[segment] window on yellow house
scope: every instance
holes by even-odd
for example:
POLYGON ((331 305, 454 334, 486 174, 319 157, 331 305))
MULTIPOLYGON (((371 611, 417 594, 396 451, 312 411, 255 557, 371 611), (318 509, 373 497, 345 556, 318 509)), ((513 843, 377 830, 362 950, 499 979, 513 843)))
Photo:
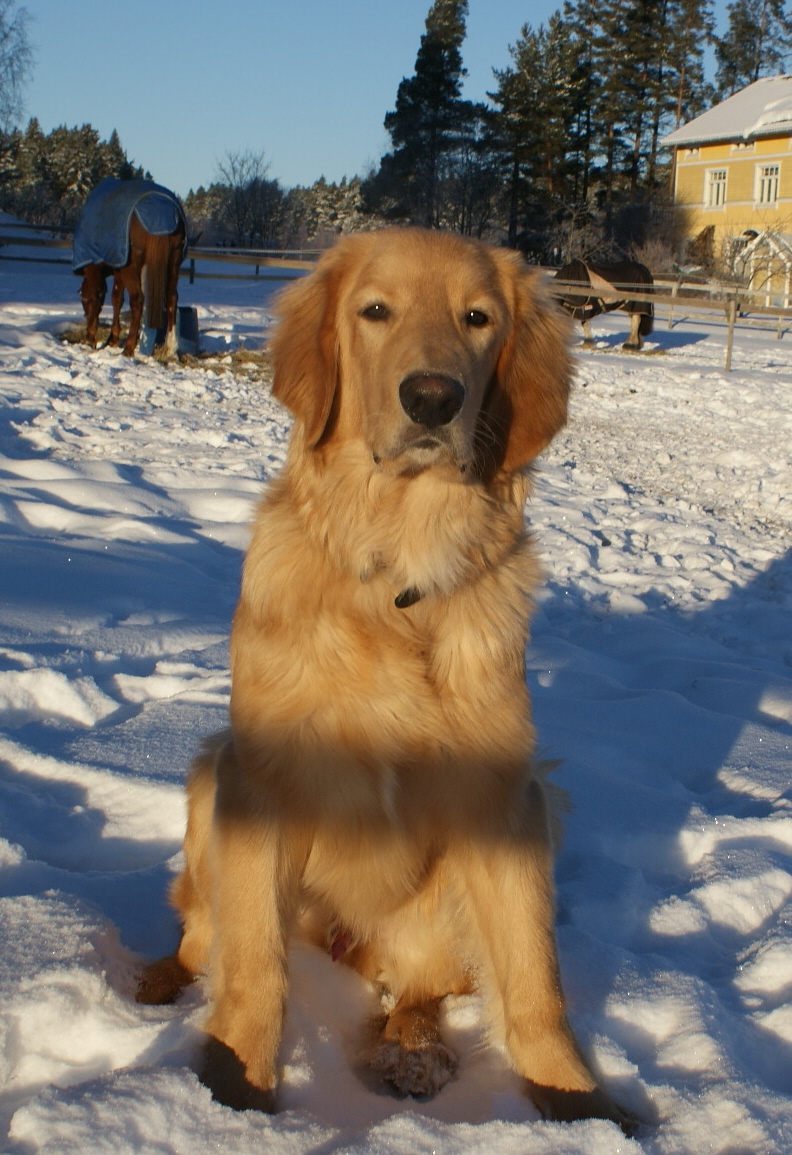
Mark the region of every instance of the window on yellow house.
POLYGON ((757 165, 756 176, 756 188, 755 199, 758 204, 765 205, 774 205, 778 203, 779 189, 780 165, 776 164, 757 165))
POLYGON ((713 169, 706 171, 704 203, 706 207, 714 208, 724 206, 726 199, 727 169, 713 169))

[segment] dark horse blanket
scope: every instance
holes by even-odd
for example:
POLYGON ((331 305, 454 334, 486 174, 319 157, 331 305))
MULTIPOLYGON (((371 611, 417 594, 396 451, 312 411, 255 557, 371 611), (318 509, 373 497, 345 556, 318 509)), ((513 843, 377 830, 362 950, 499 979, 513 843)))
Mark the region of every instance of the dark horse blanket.
POLYGON ((129 224, 134 211, 145 230, 152 235, 169 235, 175 232, 180 222, 185 223, 184 213, 175 195, 167 189, 151 181, 142 179, 123 181, 113 178, 105 178, 93 190, 87 200, 73 239, 73 271, 78 274, 89 264, 106 264, 113 268, 123 268, 129 260, 129 224))
POLYGON ((653 279, 648 268, 639 262, 627 261, 609 264, 597 264, 576 260, 560 268, 556 273, 556 279, 563 282, 572 282, 581 286, 580 294, 568 286, 559 291, 559 301, 573 318, 585 323, 602 313, 617 309, 621 309, 630 314, 640 314, 639 332, 641 336, 650 335, 653 327, 653 305, 651 301, 631 300, 625 291, 625 287, 642 288, 645 293, 652 293, 653 279))

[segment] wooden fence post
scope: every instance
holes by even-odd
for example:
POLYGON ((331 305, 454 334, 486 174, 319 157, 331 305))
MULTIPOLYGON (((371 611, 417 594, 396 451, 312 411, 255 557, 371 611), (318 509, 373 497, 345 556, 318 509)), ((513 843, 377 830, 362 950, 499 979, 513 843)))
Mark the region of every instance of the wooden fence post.
POLYGON ((724 367, 724 372, 730 372, 731 366, 734 330, 737 311, 737 300, 733 297, 729 300, 727 308, 728 325, 726 349, 724 367))
POLYGON ((680 282, 676 281, 672 287, 671 296, 671 300, 672 302, 669 308, 667 327, 668 331, 672 330, 674 315, 674 306, 673 302, 679 293, 680 282))

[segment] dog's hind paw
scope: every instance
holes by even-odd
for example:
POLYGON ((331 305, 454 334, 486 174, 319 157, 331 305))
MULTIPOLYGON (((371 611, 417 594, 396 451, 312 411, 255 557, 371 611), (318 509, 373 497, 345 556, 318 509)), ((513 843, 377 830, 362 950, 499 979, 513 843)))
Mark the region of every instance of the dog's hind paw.
POLYGON ((165 1005, 173 1003, 185 987, 193 982, 196 976, 182 965, 175 955, 170 955, 146 966, 138 976, 138 985, 136 995, 136 1001, 142 1004, 153 1005, 165 1005))
POLYGON ((422 1099, 434 1097, 454 1076, 458 1065, 456 1057, 441 1041, 429 1042, 413 1049, 406 1048, 394 1041, 380 1043, 369 1058, 369 1067, 374 1074, 400 1096, 411 1096, 422 1099))

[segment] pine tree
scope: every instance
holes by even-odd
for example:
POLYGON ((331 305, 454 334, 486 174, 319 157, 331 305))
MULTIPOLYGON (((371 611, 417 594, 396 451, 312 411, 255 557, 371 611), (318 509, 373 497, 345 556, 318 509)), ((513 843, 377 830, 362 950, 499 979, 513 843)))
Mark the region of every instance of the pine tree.
POLYGON ((597 42, 595 34, 602 0, 564 0, 564 19, 571 41, 571 51, 574 61, 571 80, 574 94, 573 109, 568 147, 568 161, 572 186, 571 195, 572 203, 579 206, 587 203, 595 173, 595 161, 597 134, 595 115, 602 83, 597 42))
POLYGON ((619 202, 645 199, 661 182, 660 150, 662 134, 684 118, 699 113, 708 96, 703 67, 704 51, 713 27, 712 0, 603 0, 565 0, 565 17, 572 32, 578 59, 577 112, 572 124, 573 167, 581 176, 576 182, 584 200, 594 188, 609 223, 619 202))
POLYGON ((99 145, 101 177, 112 176, 125 180, 142 176, 142 169, 133 165, 128 159, 127 155, 121 144, 117 131, 113 129, 108 140, 99 145))
POLYGON ((461 99, 461 86, 465 71, 462 64, 461 47, 466 33, 467 0, 435 0, 427 16, 412 77, 403 79, 398 88, 395 109, 386 115, 385 124, 394 149, 383 158, 378 173, 366 183, 366 196, 369 206, 384 209, 392 217, 403 217, 430 227, 438 227, 442 216, 442 184, 448 173, 448 164, 458 150, 469 124, 472 106, 461 99))
POLYGON ((575 60, 571 30, 556 12, 547 23, 535 30, 524 24, 518 42, 509 48, 513 63, 503 71, 493 70, 499 87, 490 97, 499 108, 492 121, 507 190, 509 244, 514 245, 525 228, 527 215, 535 217, 537 201, 547 206, 555 199, 568 195, 567 181, 569 170, 567 159, 571 128, 576 112, 576 85, 575 60))
POLYGON ((33 117, 29 121, 24 132, 18 139, 18 149, 17 162, 19 173, 19 185, 23 187, 32 185, 43 178, 47 148, 47 141, 37 118, 33 117))
POLYGON ((672 0, 630 0, 625 9, 624 52, 623 67, 618 70, 616 81, 622 86, 626 153, 625 160, 626 191, 630 200, 636 200, 642 187, 651 191, 655 183, 660 124, 668 117, 674 96, 670 90, 670 70, 668 55, 671 36, 672 0))
POLYGON ((668 46, 667 56, 670 73, 667 79, 669 91, 673 91, 674 99, 671 115, 673 129, 703 112, 713 102, 714 92, 705 77, 704 58, 707 45, 712 42, 715 24, 713 10, 713 0, 673 0, 669 24, 671 33, 668 46))
POLYGON ((717 64, 716 83, 720 98, 725 98, 763 76, 782 71, 792 51, 792 17, 785 11, 784 0, 734 0, 728 6, 728 27, 724 36, 716 39, 715 49, 717 64))

